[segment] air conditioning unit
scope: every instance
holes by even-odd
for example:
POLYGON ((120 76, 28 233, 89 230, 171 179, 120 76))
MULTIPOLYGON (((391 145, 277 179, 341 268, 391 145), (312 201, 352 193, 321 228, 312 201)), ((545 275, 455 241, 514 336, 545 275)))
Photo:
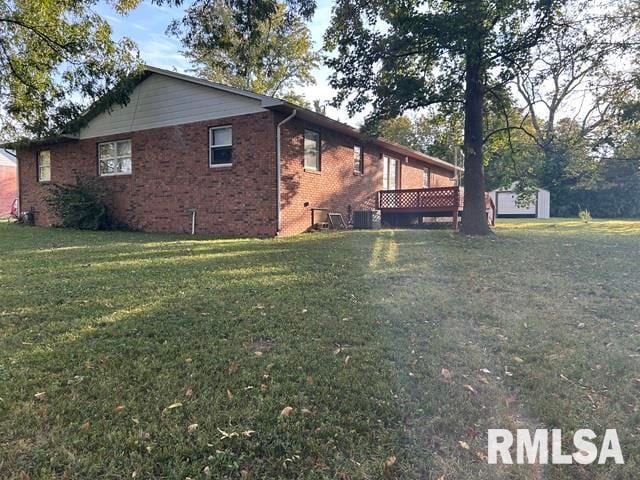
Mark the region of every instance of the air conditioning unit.
POLYGON ((381 228, 381 214, 379 210, 363 210, 359 211, 357 209, 354 213, 353 221, 353 225, 354 229, 377 229, 381 228))

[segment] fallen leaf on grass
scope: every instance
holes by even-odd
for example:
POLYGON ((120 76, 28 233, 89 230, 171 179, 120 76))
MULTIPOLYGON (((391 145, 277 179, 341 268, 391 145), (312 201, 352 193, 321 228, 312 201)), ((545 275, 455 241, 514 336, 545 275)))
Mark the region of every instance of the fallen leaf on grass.
POLYGON ((190 358, 186 358, 185 361, 187 363, 192 363, 192 358, 188 357, 190 358))
POLYGON ((228 438, 238 437, 239 436, 237 432, 234 432, 228 433, 224 431, 219 428, 216 429, 222 434, 220 435, 222 435, 220 439, 221 440, 228 438))
POLYGON ((34 395, 34 396, 37 400, 41 400, 41 401, 45 399, 46 393, 44 392, 39 392, 34 395))
POLYGON ((228 400, 230 401, 233 400, 234 397, 232 393, 228 388, 226 391, 228 400))
POLYGON ((190 387, 186 389, 185 395, 187 398, 191 398, 193 394, 193 391, 191 387, 190 387))
POLYGON ((91 422, 87 421, 80 426, 80 430, 82 430, 83 431, 88 429, 89 427, 90 429, 90 423, 91 422))
POLYGON ((306 408, 302 408, 301 411, 302 414, 305 415, 311 415, 312 412, 308 409, 306 408))
POLYGON ((192 424, 190 424, 187 428, 188 433, 193 433, 197 430, 198 426, 198 424, 196 423, 192 424))
POLYGON ((517 356, 513 356, 512 359, 517 363, 523 363, 524 361, 523 359, 517 356))
POLYGON ((487 460, 487 456, 482 452, 480 451, 476 451, 475 454, 478 459, 484 462, 485 461, 487 460))
POLYGON ((181 402, 177 402, 170 405, 163 410, 163 414, 174 409, 182 407, 183 404, 181 402))
POLYGON ((507 407, 508 407, 513 403, 517 401, 517 399, 516 395, 510 395, 512 396, 508 396, 505 400, 507 407))
POLYGON ((345 366, 349 363, 350 357, 351 356, 347 355, 344 360, 344 364, 345 366))
POLYGON ((463 441, 458 441, 459 446, 464 449, 467 450, 471 449, 470 448, 467 442, 463 441))
POLYGON ((306 382, 308 385, 312 385, 314 384, 314 380, 312 376, 311 375, 307 375, 306 382))
POLYGON ((292 411, 293 411, 293 407, 287 406, 281 411, 280 416, 289 417, 292 411))
POLYGON ((125 408, 124 405, 118 405, 117 407, 116 405, 115 411, 118 413, 123 412, 125 408))
POLYGON ((485 377, 478 377, 478 379, 481 383, 485 384, 489 384, 489 380, 485 377))
POLYGON ((203 474, 207 477, 210 477, 211 475, 210 467, 209 466, 205 466, 203 470, 203 474))
POLYGON ((465 384, 463 387, 470 392, 475 395, 477 394, 477 392, 471 385, 465 384))
POLYGON ((483 373, 487 374, 491 374, 491 371, 485 368, 481 369, 480 371, 483 373))
POLYGON ((390 468, 395 464, 397 459, 396 458, 395 456, 391 456, 387 458, 384 463, 384 469, 386 470, 390 468))
POLYGON ((452 376, 450 372, 447 368, 442 368, 441 373, 443 379, 446 383, 450 383, 451 382, 451 378, 452 376))
POLYGON ((233 373, 237 371, 239 367, 239 365, 237 362, 233 361, 232 361, 229 366, 229 373, 233 373))
POLYGON ((263 352, 259 351, 254 352, 255 356, 258 357, 258 358, 263 356, 263 352))

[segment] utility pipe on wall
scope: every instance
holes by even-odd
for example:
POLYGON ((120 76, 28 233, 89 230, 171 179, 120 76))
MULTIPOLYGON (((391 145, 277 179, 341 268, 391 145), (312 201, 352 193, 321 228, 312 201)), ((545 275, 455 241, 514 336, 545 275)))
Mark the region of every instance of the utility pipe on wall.
POLYGON ((191 235, 195 235, 196 223, 196 208, 188 208, 187 210, 186 208, 186 213, 191 214, 191 235))
POLYGON ((281 228, 281 127, 295 117, 298 111, 295 108, 292 113, 277 125, 276 140, 276 159, 277 167, 276 165, 277 173, 277 192, 276 190, 277 198, 277 235, 279 235, 281 228))

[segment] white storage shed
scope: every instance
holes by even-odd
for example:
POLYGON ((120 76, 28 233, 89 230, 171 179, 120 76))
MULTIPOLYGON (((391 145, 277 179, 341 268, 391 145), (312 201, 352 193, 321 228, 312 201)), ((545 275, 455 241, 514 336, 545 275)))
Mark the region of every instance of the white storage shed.
POLYGON ((538 187, 534 201, 527 205, 518 205, 517 200, 517 195, 515 192, 516 182, 508 188, 503 188, 494 190, 489 193, 496 207, 496 216, 499 218, 519 217, 540 218, 550 218, 550 196, 549 191, 538 187))

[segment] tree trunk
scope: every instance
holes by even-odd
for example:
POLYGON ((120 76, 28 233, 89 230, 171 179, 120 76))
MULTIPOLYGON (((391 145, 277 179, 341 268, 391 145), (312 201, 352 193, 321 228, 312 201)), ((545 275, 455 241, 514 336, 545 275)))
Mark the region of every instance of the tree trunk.
POLYGON ((465 103, 464 150, 465 154, 464 165, 464 203, 461 233, 471 235, 486 235, 491 232, 486 219, 484 181, 483 150, 483 115, 484 93, 482 82, 482 46, 479 42, 469 46, 466 55, 466 67, 465 78, 466 82, 465 97, 465 103))

